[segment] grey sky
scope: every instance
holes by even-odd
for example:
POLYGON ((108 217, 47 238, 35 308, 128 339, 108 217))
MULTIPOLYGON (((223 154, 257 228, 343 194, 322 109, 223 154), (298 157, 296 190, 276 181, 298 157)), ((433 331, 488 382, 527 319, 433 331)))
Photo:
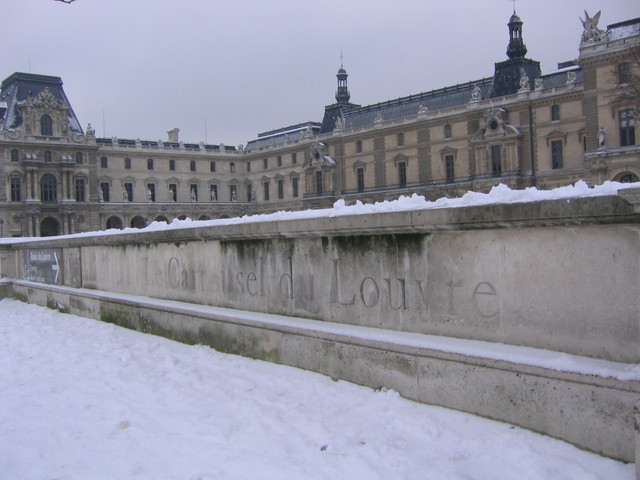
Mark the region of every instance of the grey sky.
MULTIPOLYGON (((182 141, 198 142, 206 140, 210 143, 243 144, 263 131, 311 120, 321 121, 324 106, 333 102, 342 48, 352 102, 365 105, 493 75, 493 63, 506 59, 507 25, 513 9, 511 0, 78 0, 69 5, 50 0, 3 0, 3 79, 16 71, 62 76, 66 92, 83 127, 91 123, 99 136, 155 140, 166 139, 166 131, 178 126, 182 141)), ((555 71, 558 62, 576 58, 582 29, 579 19, 585 9, 592 15, 602 9, 600 27, 640 16, 640 3, 635 0, 517 0, 516 9, 524 23, 523 32, 529 58, 541 61, 543 73, 555 71)))

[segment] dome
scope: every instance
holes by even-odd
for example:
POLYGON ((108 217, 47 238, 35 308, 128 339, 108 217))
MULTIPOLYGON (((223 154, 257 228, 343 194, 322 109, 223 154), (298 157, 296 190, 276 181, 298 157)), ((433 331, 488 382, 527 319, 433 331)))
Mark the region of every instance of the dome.
POLYGON ((347 74, 346 70, 342 67, 338 70, 338 75, 344 74, 345 75, 347 74))
POLYGON ((523 23, 519 16, 514 12, 514 13, 511 17, 509 23, 523 23))

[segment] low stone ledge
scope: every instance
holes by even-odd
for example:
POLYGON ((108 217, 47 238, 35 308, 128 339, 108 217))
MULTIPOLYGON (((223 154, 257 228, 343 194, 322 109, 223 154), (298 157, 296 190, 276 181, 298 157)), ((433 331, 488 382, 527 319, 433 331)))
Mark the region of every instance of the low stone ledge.
POLYGON ((113 293, 54 286, 16 280, 10 282, 15 295, 41 305, 54 305, 70 312, 191 344, 204 344, 226 353, 232 353, 306 369, 374 388, 385 387, 395 389, 405 397, 422 402, 452 408, 511 423, 570 442, 582 448, 626 462, 634 462, 637 436, 634 415, 640 393, 640 383, 575 372, 564 372, 518 362, 428 348, 418 340, 425 336, 361 327, 340 325, 298 318, 284 317, 113 293))

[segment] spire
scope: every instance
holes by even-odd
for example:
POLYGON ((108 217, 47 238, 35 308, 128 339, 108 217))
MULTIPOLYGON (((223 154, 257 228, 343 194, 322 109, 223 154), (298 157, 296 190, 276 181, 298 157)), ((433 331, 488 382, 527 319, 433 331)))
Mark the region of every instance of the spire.
POLYGON ((527 49, 524 43, 522 35, 522 27, 523 23, 519 16, 515 13, 515 1, 514 4, 514 12, 508 24, 510 37, 508 48, 506 52, 509 58, 524 58, 527 52, 527 49))
POLYGON ((348 90, 347 83, 347 79, 348 75, 343 65, 343 57, 342 50, 340 55, 341 61, 341 65, 336 76, 337 76, 338 87, 335 96, 337 103, 342 104, 349 103, 350 98, 350 94, 348 90))

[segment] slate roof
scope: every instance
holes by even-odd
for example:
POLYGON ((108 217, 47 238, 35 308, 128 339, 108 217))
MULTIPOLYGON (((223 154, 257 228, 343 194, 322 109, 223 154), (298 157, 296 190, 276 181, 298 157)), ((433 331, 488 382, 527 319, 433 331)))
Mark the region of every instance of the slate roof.
POLYGON ((248 142, 245 148, 247 151, 269 146, 280 145, 287 142, 298 140, 309 135, 309 130, 313 136, 320 133, 321 124, 318 122, 311 122, 311 121, 261 133, 258 134, 258 138, 248 142))
MULTIPOLYGON (((477 86, 480 88, 481 98, 485 99, 490 97, 492 88, 493 76, 479 80, 400 98, 354 109, 344 114, 344 128, 355 128, 373 125, 377 117, 385 121, 395 120, 418 114, 420 106, 428 108, 428 112, 432 112, 465 105, 470 102, 473 89, 477 86)), ((544 89, 562 86, 567 83, 567 75, 569 71, 576 72, 575 84, 582 83, 583 76, 581 69, 573 69, 542 76, 543 85, 544 89)))
POLYGON ((5 120, 1 129, 5 131, 19 129, 22 124, 22 120, 19 109, 20 104, 30 97, 35 97, 47 87, 55 98, 64 102, 69 107, 69 127, 71 131, 82 134, 84 134, 80 124, 62 87, 63 83, 60 77, 40 75, 16 72, 2 82, 0 93, 0 102, 6 103, 6 107, 0 107, 0 112, 4 117, 5 120))

